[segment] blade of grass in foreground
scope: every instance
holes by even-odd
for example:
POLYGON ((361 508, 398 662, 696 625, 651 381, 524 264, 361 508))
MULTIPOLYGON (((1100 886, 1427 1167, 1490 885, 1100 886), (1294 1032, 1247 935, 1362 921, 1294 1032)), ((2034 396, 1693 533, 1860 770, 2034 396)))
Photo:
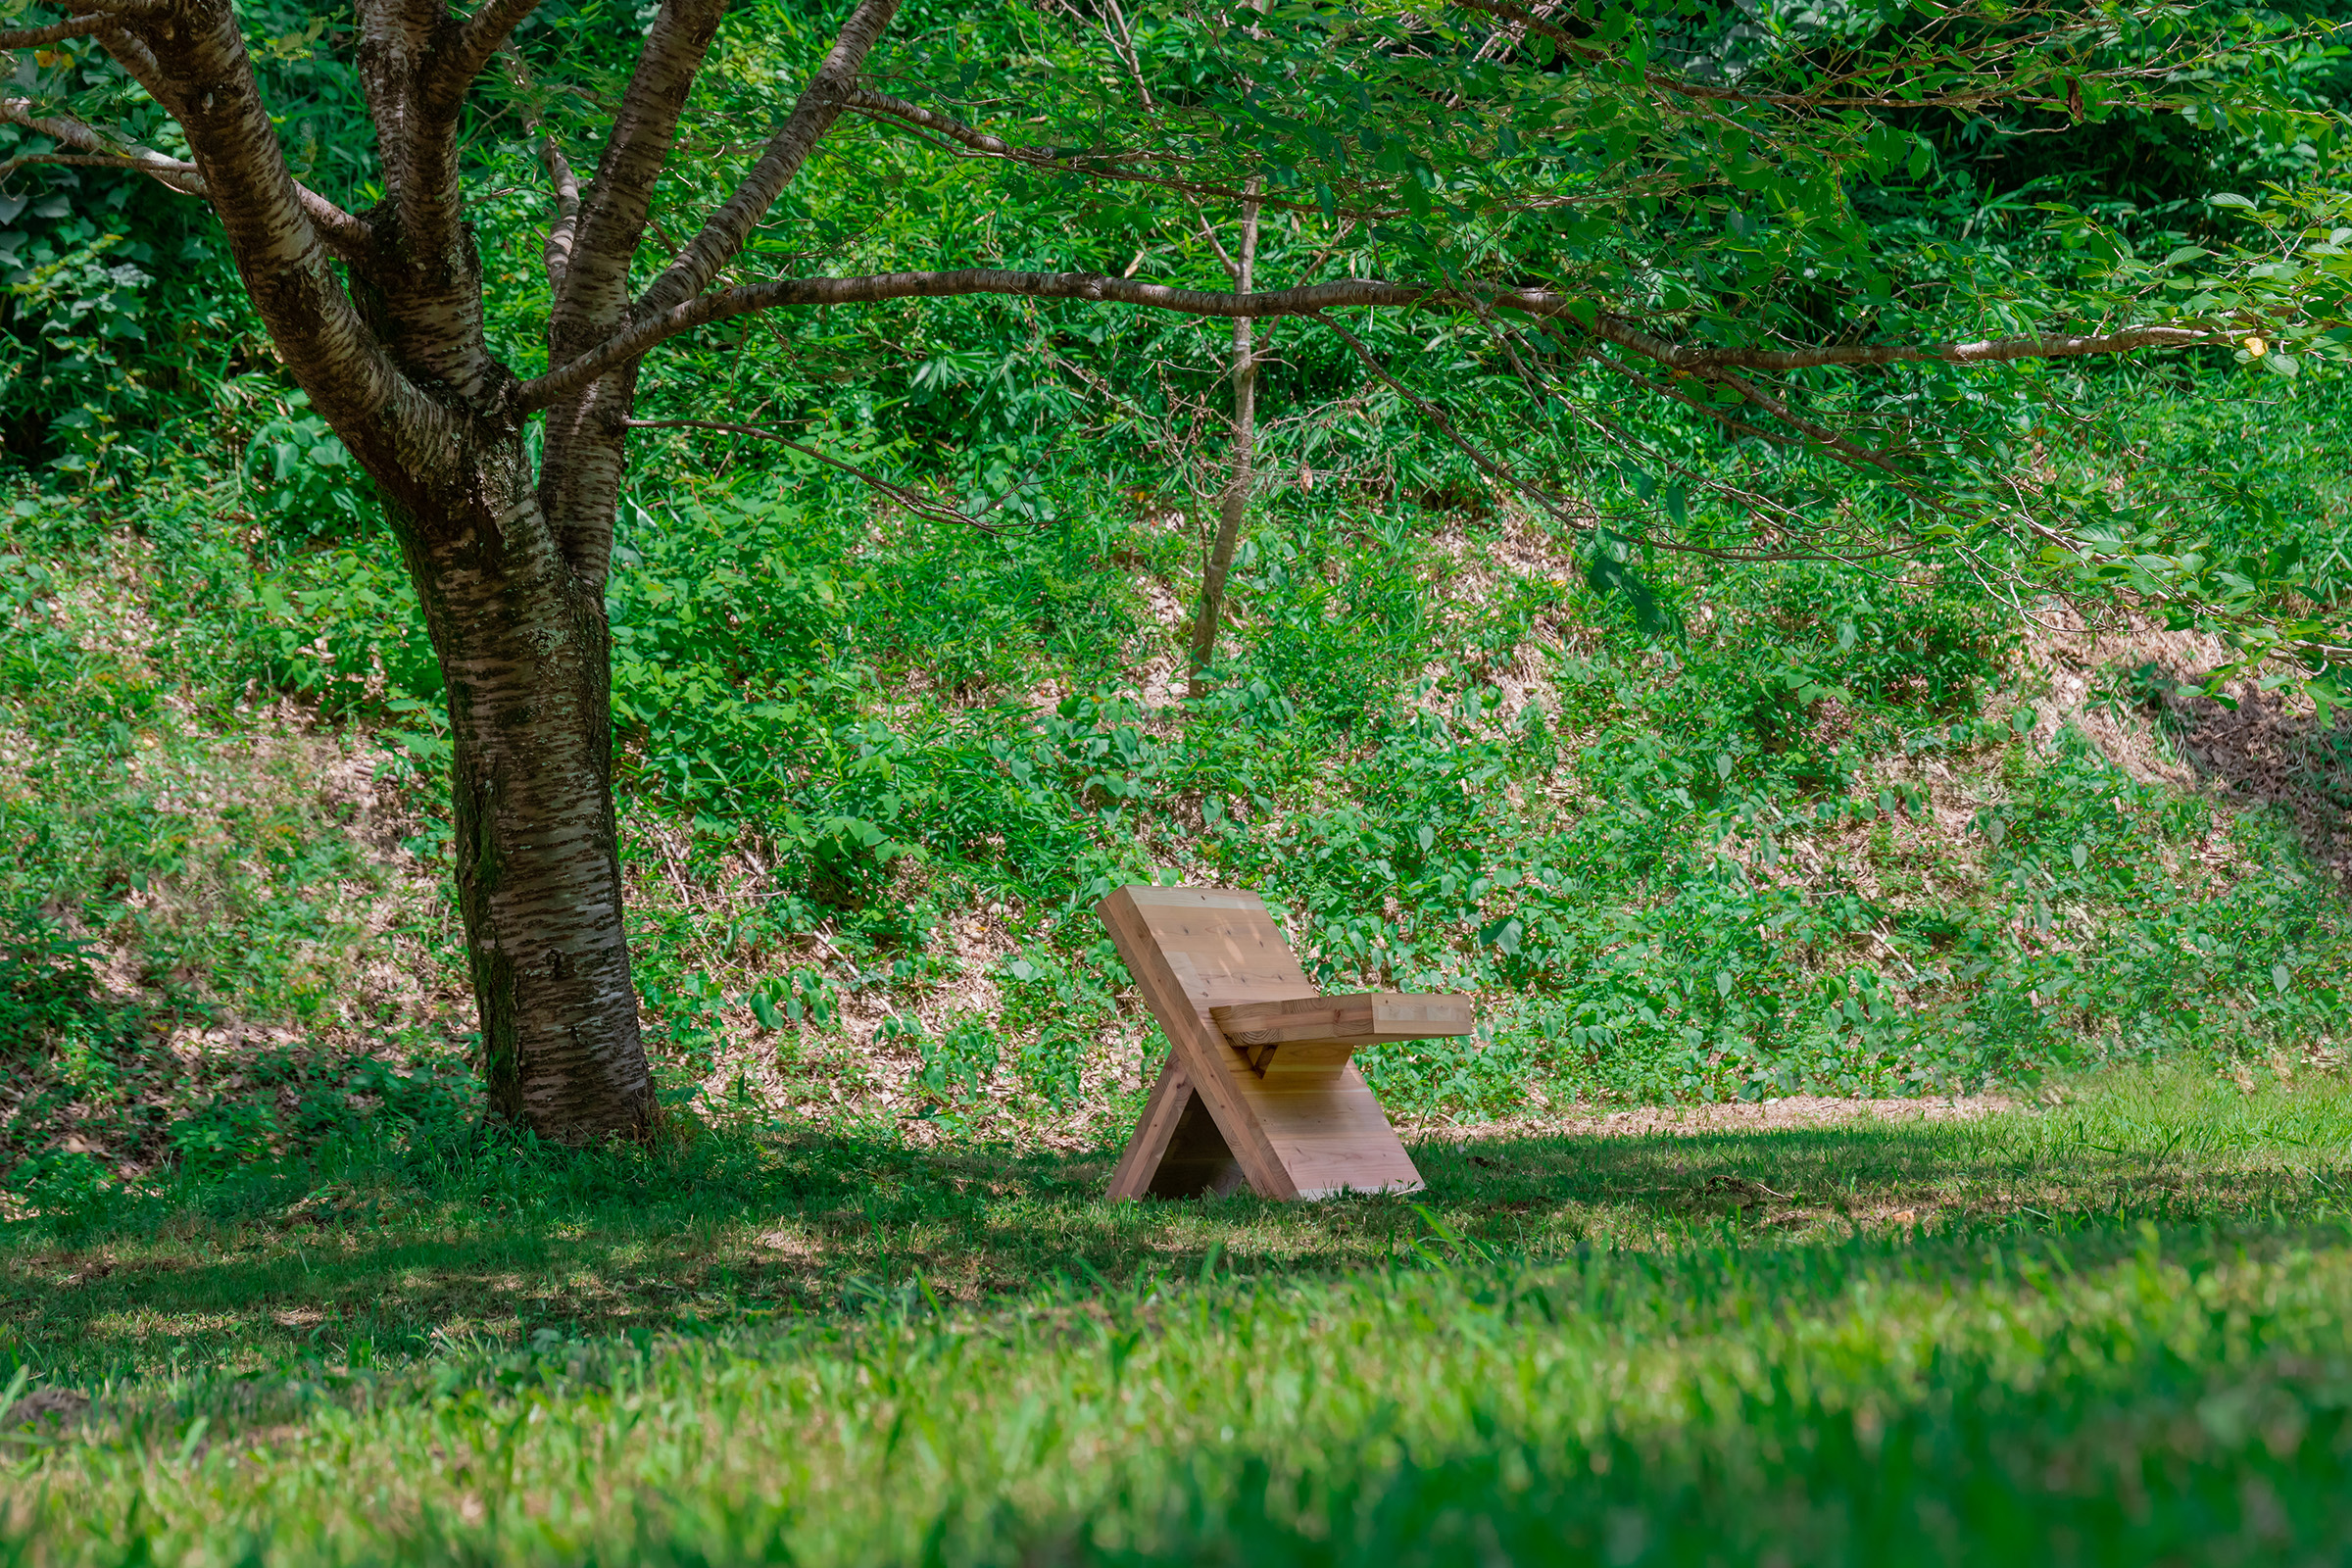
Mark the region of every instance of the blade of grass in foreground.
MULTIPOLYGON (((1844 1225, 1793 1242, 1734 1212, 1685 1225, 1666 1245, 1510 1251, 1435 1192, 1422 1248, 1336 1273, 1238 1280, 1200 1269, 1106 1272, 1106 1289, 1043 1292, 1024 1306, 942 1310, 916 1287, 862 1312, 688 1338, 541 1335, 532 1348, 431 1357, 343 1384, 190 1375, 126 1383, 80 1435, 15 1441, 4 1556, 28 1563, 178 1562, 586 1561, 1457 1563, 1466 1560, 1822 1564, 2340 1560, 2352 1543, 2352 1249, 2340 1197, 2346 1096, 2333 1084, 2247 1102, 2122 1085, 2086 1104, 1938 1136, 2037 1201, 2001 1215, 1982 1193, 1936 1225, 1844 1225), (2067 1203, 2069 1152, 2096 1144, 2118 1164, 2085 1160, 2067 1203)), ((1702 1140, 1656 1139, 1651 1162, 1690 1164, 1702 1140)), ((1913 1184, 1935 1140, 1901 1144, 1913 1184)), ((1806 1146, 1756 1140, 1794 1169, 1806 1146)))

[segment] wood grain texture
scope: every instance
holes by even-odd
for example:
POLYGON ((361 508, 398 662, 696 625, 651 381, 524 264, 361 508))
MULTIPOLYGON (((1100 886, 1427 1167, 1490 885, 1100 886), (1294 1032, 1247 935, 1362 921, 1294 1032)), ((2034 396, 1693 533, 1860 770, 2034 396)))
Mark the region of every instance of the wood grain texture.
POLYGON ((1300 1040, 1346 1039, 1366 1042, 1385 1040, 1467 1036, 1474 1031, 1472 999, 1455 995, 1374 993, 1212 1007, 1211 1018, 1230 1039, 1241 1045, 1268 1045, 1300 1040))
MULTIPOLYGON (((1423 1182, 1357 1069, 1344 1058, 1309 1069, 1257 1075, 1209 1015, 1213 1007, 1262 1003, 1310 1003, 1321 1001, 1256 895, 1234 890, 1133 887, 1117 889, 1097 906, 1140 991, 1171 1042, 1171 1063, 1209 1118, 1254 1192, 1271 1199, 1325 1196, 1342 1192, 1417 1190, 1423 1182)), ((1179 1105, 1167 1069, 1114 1179, 1114 1197, 1154 1189, 1141 1174, 1156 1142, 1163 1159, 1190 1105, 1179 1105)))
POLYGON ((1113 1173, 1107 1196, 1115 1200, 1131 1200, 1147 1196, 1179 1198, 1212 1194, 1220 1197, 1241 1187, 1247 1178, 1200 1097, 1195 1095, 1180 1063, 1172 1053, 1165 1060, 1137 1126, 1113 1173))
POLYGON ((1376 993, 1212 1007, 1211 1018, 1244 1055, 1255 1076, 1332 1074, 1350 1059, 1359 1046, 1380 1041, 1465 1036, 1475 1029, 1471 998, 1454 995, 1376 993))
POLYGON ((1173 1053, 1164 1060, 1137 1124, 1111 1176, 1107 1196, 1114 1200, 1133 1200, 1147 1193, 1182 1112, 1196 1100, 1173 1053))
POLYGON ((1238 892, 1134 886, 1114 890, 1097 907, 1149 1006, 1171 1042, 1172 1058, 1181 1068, 1192 1092, 1202 1100, 1254 1192, 1274 1200, 1298 1197, 1298 1192, 1263 1126, 1244 1101, 1238 1080, 1256 1081, 1206 1015, 1206 1006, 1235 1002, 1285 1000, 1315 993, 1255 896, 1238 892))

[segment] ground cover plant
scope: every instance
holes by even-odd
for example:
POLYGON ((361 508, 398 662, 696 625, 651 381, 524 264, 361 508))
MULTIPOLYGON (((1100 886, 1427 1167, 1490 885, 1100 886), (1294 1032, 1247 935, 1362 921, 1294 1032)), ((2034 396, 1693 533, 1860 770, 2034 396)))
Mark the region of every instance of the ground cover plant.
POLYGON ((1967 1562, 2015 1551, 2066 1562, 2235 1561, 2259 1551, 2330 1557, 2352 1528, 2344 1491, 2352 1088, 2339 1071, 2283 1070, 2242 1087, 2204 1073, 2119 1072, 2028 1106, 1767 1128, 1670 1122, 1619 1137, 1573 1125, 1415 1149, 1432 1182, 1423 1198, 1109 1205, 1096 1197, 1102 1160, 914 1154, 885 1144, 715 1134, 701 1146, 645 1152, 355 1152, 330 1190, 250 1189, 174 1206, 161 1229, 136 1211, 9 1238, 12 1396, 77 1386, 9 1440, 6 1546, 15 1562, 408 1560, 1442 1561, 1486 1548, 1530 1561, 1967 1562))
MULTIPOLYGON (((2198 696, 2219 645, 2127 620, 2082 637, 2012 619, 1950 564, 1891 574, 1826 564, 1650 573, 1655 625, 1525 512, 1422 509, 1387 515, 1306 495, 1266 511, 1239 556, 1236 619, 1214 695, 1190 704, 1176 661, 1188 551, 1168 517, 1069 478, 1066 524, 997 540, 878 517, 854 483, 752 471, 653 497, 624 534, 612 604, 623 829, 655 1065, 680 1105, 884 1124, 914 1143, 1024 1133, 1071 1146, 1115 1137, 1157 1049, 1091 908, 1114 881, 1170 877, 1262 888, 1327 984, 1473 991, 1486 1028, 1469 1052, 1374 1052, 1366 1068, 1400 1115, 1470 1120, 1537 1103, 1966 1091, 2101 1060, 2184 1052, 2219 1064, 2332 1050, 2341 1028, 2344 758, 2338 725, 2244 682, 2198 696)), ((125 527, 30 494, 6 518, 17 588, 8 650, 10 994, 20 999, 4 1143, 16 1190, 135 1183, 188 1156, 227 1166, 307 1151, 352 1119, 469 1094, 464 971, 441 877, 452 855, 434 665, 382 535, 276 522, 248 480, 188 469, 125 527), (250 540, 225 548, 183 516, 254 507, 250 540)), ((2226 444, 2271 484, 2322 495, 2343 427, 2329 391, 2229 404, 2226 444)), ((2218 398, 2141 402, 2111 438, 2141 473, 2210 462, 2218 398)), ((2341 512, 2318 509, 2301 525, 2314 563, 2341 554, 2341 512)))
MULTIPOLYGON (((1905 560, 1717 564, 1649 548, 1745 537, 1727 475, 1858 531, 1903 529, 1904 503, 1812 454, 1740 446, 1688 400, 1635 401, 1599 362, 1549 363, 1544 424, 1500 347, 1358 321, 1379 374, 1336 339, 1270 325, 1258 360, 1268 403, 1224 662, 1198 703, 1177 702, 1170 638, 1198 585, 1228 348, 1198 324, 950 301, 788 321, 689 343, 638 391, 652 417, 739 411, 762 432, 639 428, 603 610, 612 635, 615 770, 643 1030, 667 1092, 878 1116, 916 1140, 1015 1123, 1080 1142, 1119 1120, 1150 1049, 1085 906, 1117 877, 1249 878, 1269 888, 1325 979, 1470 987, 1487 1000, 1490 1035, 1467 1056, 1394 1053, 1372 1064, 1390 1101, 1419 1116, 1482 1116, 1531 1095, 1633 1098, 1964 1086, 2109 1054, 2326 1049, 2339 1014, 2330 875, 2344 784, 2334 709, 2213 686, 2248 629, 2334 604, 2342 517, 2326 452, 2341 424, 2325 366, 2239 347, 2168 368, 1979 387, 2007 428, 1968 457, 2133 545, 2136 578, 2081 580, 1991 536, 1905 560), (2197 639, 2155 646, 2150 595, 2203 574, 2232 583, 2197 639), (2047 611, 2004 598, 2024 573, 2104 627, 2104 645, 2053 647, 2047 611), (2273 718, 2206 746, 2215 696, 2273 718), (1498 482, 1479 452, 1510 451, 1543 491, 1498 482), (880 507, 839 465, 905 479, 880 507), (956 507, 1009 532, 987 540, 938 522, 956 507)), ((14 968, 24 1072, 0 1134, 23 1187, 135 1181, 185 1147, 228 1164, 303 1149, 408 1082, 459 1083, 496 1052, 454 1018, 469 986, 435 879, 463 869, 461 825, 432 798, 456 759, 445 685, 381 501, 234 294, 198 312, 179 277, 38 270, 114 221, 144 266, 172 253, 225 276, 220 235, 108 196, 25 125, 5 132, 39 199, 11 216, 13 337, 49 368, 11 519, 14 968), (113 413, 118 392, 153 403, 150 428, 113 413)), ((2060 299, 2077 286, 2207 295, 2197 266, 2325 195, 2335 68, 2291 17, 2262 17, 2276 49, 2215 43, 2220 115, 2097 112, 2062 130, 2033 93, 1843 148, 1844 196, 1887 241, 1906 312, 2060 299), (2008 190, 2003 137, 2031 127, 2060 184, 2008 190)), ((810 241, 865 266, 932 220, 1037 267, 1092 267, 1063 189, 1026 168, 988 172, 877 132, 808 172, 810 241), (907 214, 860 230, 844 212, 907 214)), ((621 79, 590 14, 536 12, 464 143, 490 347, 513 359, 543 338, 536 68, 561 47, 621 79)), ((253 66, 304 178, 365 193, 374 166, 341 22, 295 7, 254 12, 253 66)), ((1071 70, 1106 39, 1024 14, 909 29, 922 69, 991 50, 1035 74, 1071 70)), ((1192 276, 1238 239, 1233 217, 1147 191, 1102 212, 1141 236, 1129 272, 1192 276)), ((1256 258, 1267 278, 1387 265, 1398 233, 1272 205, 1256 258)), ((808 19, 763 11, 727 47, 710 106, 754 115, 822 48, 808 19)), ((159 119, 68 18, 35 85, 159 119)), ((1358 170, 1367 189, 1423 184, 1396 142, 1358 170)), ((1733 137, 1690 166, 1736 175, 1781 188, 1733 137)), ((1700 244, 1678 287, 1731 288, 1700 244)))
MULTIPOLYGON (((2325 27, 2266 11, 2216 21, 2195 8, 1939 8, 1916 25, 1897 8, 1752 26, 1738 6, 1593 7, 1560 19, 1472 0, 1434 16, 1380 7, 1092 15, 1006 7, 981 22, 862 0, 828 28, 772 7, 730 18, 721 0, 662 0, 635 33, 565 6, 496 0, 461 18, 439 0, 362 0, 354 27, 257 35, 226 0, 157 0, 2 29, 24 93, 0 100, 19 169, 110 170, 206 202, 268 349, 337 444, 274 443, 296 468, 351 464, 381 502, 444 685, 457 893, 479 1026, 477 1065, 497 1113, 567 1142, 648 1132, 658 1103, 641 1034, 615 837, 609 589, 633 429, 715 428, 815 450, 757 424, 644 416, 638 385, 663 344, 720 322, 934 299, 1074 303, 1181 317, 1306 321, 1446 437, 1489 485, 1592 537, 1594 572, 1655 614, 1631 557, 1662 546, 1717 563, 1867 557, 1941 546, 2033 579, 2084 571, 2230 625, 2246 660, 2282 654, 2324 682, 2342 638, 2278 548, 2226 564, 2180 546, 2162 514, 2050 485, 2023 504, 2007 427, 2037 403, 2069 408, 2080 379, 2016 368, 2163 349, 2227 353, 2284 376, 2341 357, 2342 203, 2323 179, 2209 198, 2241 231, 2161 256, 2111 216, 2053 202, 2039 268, 1960 252, 1914 224, 1870 222, 1856 192, 1934 165, 1922 111, 2131 124, 2171 117, 2325 156, 2339 128, 2296 70, 2324 54, 2325 27), (1433 315, 1454 370, 1437 400, 1507 424, 1514 376, 1536 446, 1498 461, 1393 372, 1341 312, 1394 339, 1433 315), (476 226, 519 130, 545 170, 547 223, 521 330, 511 318, 520 278, 476 226), (342 86, 346 133, 375 154, 322 190, 256 58, 342 86), (1665 511, 1631 527, 1547 477, 1591 436, 1642 466, 1643 498, 1664 479, 1665 511), (1233 287, 1136 272, 1184 203, 1233 287), (1294 287, 1251 287, 1267 210, 1316 252, 1294 287), (1048 210, 1006 231, 930 220, 981 192, 1048 210), (1220 242, 1200 199, 1241 206, 1235 251, 1220 242), (974 122, 1005 117, 1049 139, 1017 146, 974 122), (759 148, 710 152, 709 138, 753 123, 759 148), (1141 246, 1118 273, 1071 257, 1141 246), (1005 173, 997 190, 950 173, 957 163, 1005 173), (820 151, 841 161, 823 185, 802 177, 820 151)), ((1191 686, 1205 695, 1214 616, 1249 498, 1255 372, 1237 326, 1236 470, 1206 571, 1191 686)), ((915 515, 978 524, 953 504, 868 478, 915 515)))
MULTIPOLYGON (((0 30, 43 25, 0 111, 0 1561, 1942 1562, 2334 1560, 2352 1550, 2344 879, 2352 873, 2352 746, 2335 645, 2352 551, 2352 422, 2327 299, 2343 265, 2331 12, 2101 11, 2108 33, 2020 32, 2070 9, 1802 13, 1769 46, 1704 9, 1337 11, 905 10, 860 90, 925 136, 950 113, 1071 147, 1188 136, 1166 184, 1072 184, 1065 171, 844 119, 745 254, 783 272, 1000 266, 1150 299, 1413 274, 1592 293, 1541 332, 1467 314, 1260 322, 1243 357, 1225 321, 966 297, 706 321, 637 374, 594 609, 610 636, 612 823, 639 1038, 663 1110, 638 1143, 567 1150, 499 1118, 460 877, 480 844, 448 793, 467 739, 401 542, 419 536, 271 344, 217 224, 26 121, 85 106, 172 152, 176 131, 89 35, 155 22, 0 2, 0 30), (1471 992, 1479 1035, 1361 1056, 1430 1184, 1415 1196, 1108 1205, 1101 1192, 1164 1049, 1091 909, 1130 879, 1255 887, 1322 984, 1471 992), (2067 319, 2195 319, 2227 343, 2107 367, 1629 378, 1602 327, 1855 344, 1990 328, 2031 332, 2067 319), (1993 99, 1661 111, 1820 61, 1824 25, 1901 53, 1966 27, 2010 39, 1993 99), (1446 125, 1390 135, 1396 89, 1461 67, 1469 95, 1446 125), (1357 103, 1284 49, 1323 27, 1365 68, 1357 103), (1205 667, 1193 628, 1220 562, 1224 617, 1205 667), (1564 141, 1514 110, 1565 95, 1564 141)), ((532 374, 548 343, 546 150, 593 146, 649 20, 544 0, 477 92, 456 141, 482 351, 532 374)), ((426 185, 379 162, 351 17, 302 0, 239 0, 248 59, 294 173, 377 227, 426 185)), ((763 2, 730 14, 688 107, 674 177, 641 215, 665 252, 808 77, 841 19, 763 2)), ((492 420, 499 464, 575 473, 562 430, 492 420)))

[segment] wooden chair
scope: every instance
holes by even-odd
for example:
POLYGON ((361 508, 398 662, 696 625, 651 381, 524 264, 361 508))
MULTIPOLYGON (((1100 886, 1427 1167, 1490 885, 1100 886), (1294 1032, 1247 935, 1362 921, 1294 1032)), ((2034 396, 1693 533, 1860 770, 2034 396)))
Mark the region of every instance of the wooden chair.
POLYGON ((1473 1026, 1470 998, 1381 993, 1327 998, 1318 994, 1256 896, 1240 890, 1133 886, 1118 888, 1097 906, 1114 943, 1173 1047, 1109 1185, 1113 1199, 1229 1194, 1244 1182, 1268 1199, 1318 1198, 1342 1192, 1417 1191, 1423 1182, 1351 1057, 1356 1048, 1376 1041, 1469 1035, 1473 1026))

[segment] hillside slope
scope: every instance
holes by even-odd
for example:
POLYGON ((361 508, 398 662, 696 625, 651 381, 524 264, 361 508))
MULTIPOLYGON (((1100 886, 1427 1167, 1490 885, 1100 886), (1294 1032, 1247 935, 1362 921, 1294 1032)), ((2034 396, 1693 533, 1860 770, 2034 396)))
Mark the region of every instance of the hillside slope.
MULTIPOLYGON (((729 485, 688 482, 632 517, 613 598, 626 843, 648 1020, 668 1103, 845 1122, 891 1137, 1111 1141, 1132 1113, 1155 1044, 1089 909, 1103 888, 1134 877, 1240 883, 1264 891, 1326 984, 1476 991, 1487 1025, 1469 1050, 1384 1049, 1365 1067, 1402 1116, 1460 1120, 1558 1102, 1958 1091, 2099 1058, 2184 1048, 2233 1058, 2334 1051, 2345 933, 2346 732, 2262 691, 2180 696, 2220 647, 2050 606, 2021 621, 1956 566, 1650 564, 1638 593, 1588 576, 1574 544, 1508 511, 1278 507, 1244 548, 1230 654, 1214 696, 1187 707, 1172 681, 1193 548, 1183 518, 1102 494, 1058 527, 999 539, 911 527, 854 491, 754 472, 729 485)), ((0 1154, 18 1191, 65 1195, 158 1168, 226 1166, 397 1118, 470 1115, 468 1002, 448 893, 435 676, 386 540, 366 530, 295 543, 245 516, 236 484, 197 473, 108 521, 66 500, 27 494, 5 519, 0 903, 8 911, 0 1154)))

